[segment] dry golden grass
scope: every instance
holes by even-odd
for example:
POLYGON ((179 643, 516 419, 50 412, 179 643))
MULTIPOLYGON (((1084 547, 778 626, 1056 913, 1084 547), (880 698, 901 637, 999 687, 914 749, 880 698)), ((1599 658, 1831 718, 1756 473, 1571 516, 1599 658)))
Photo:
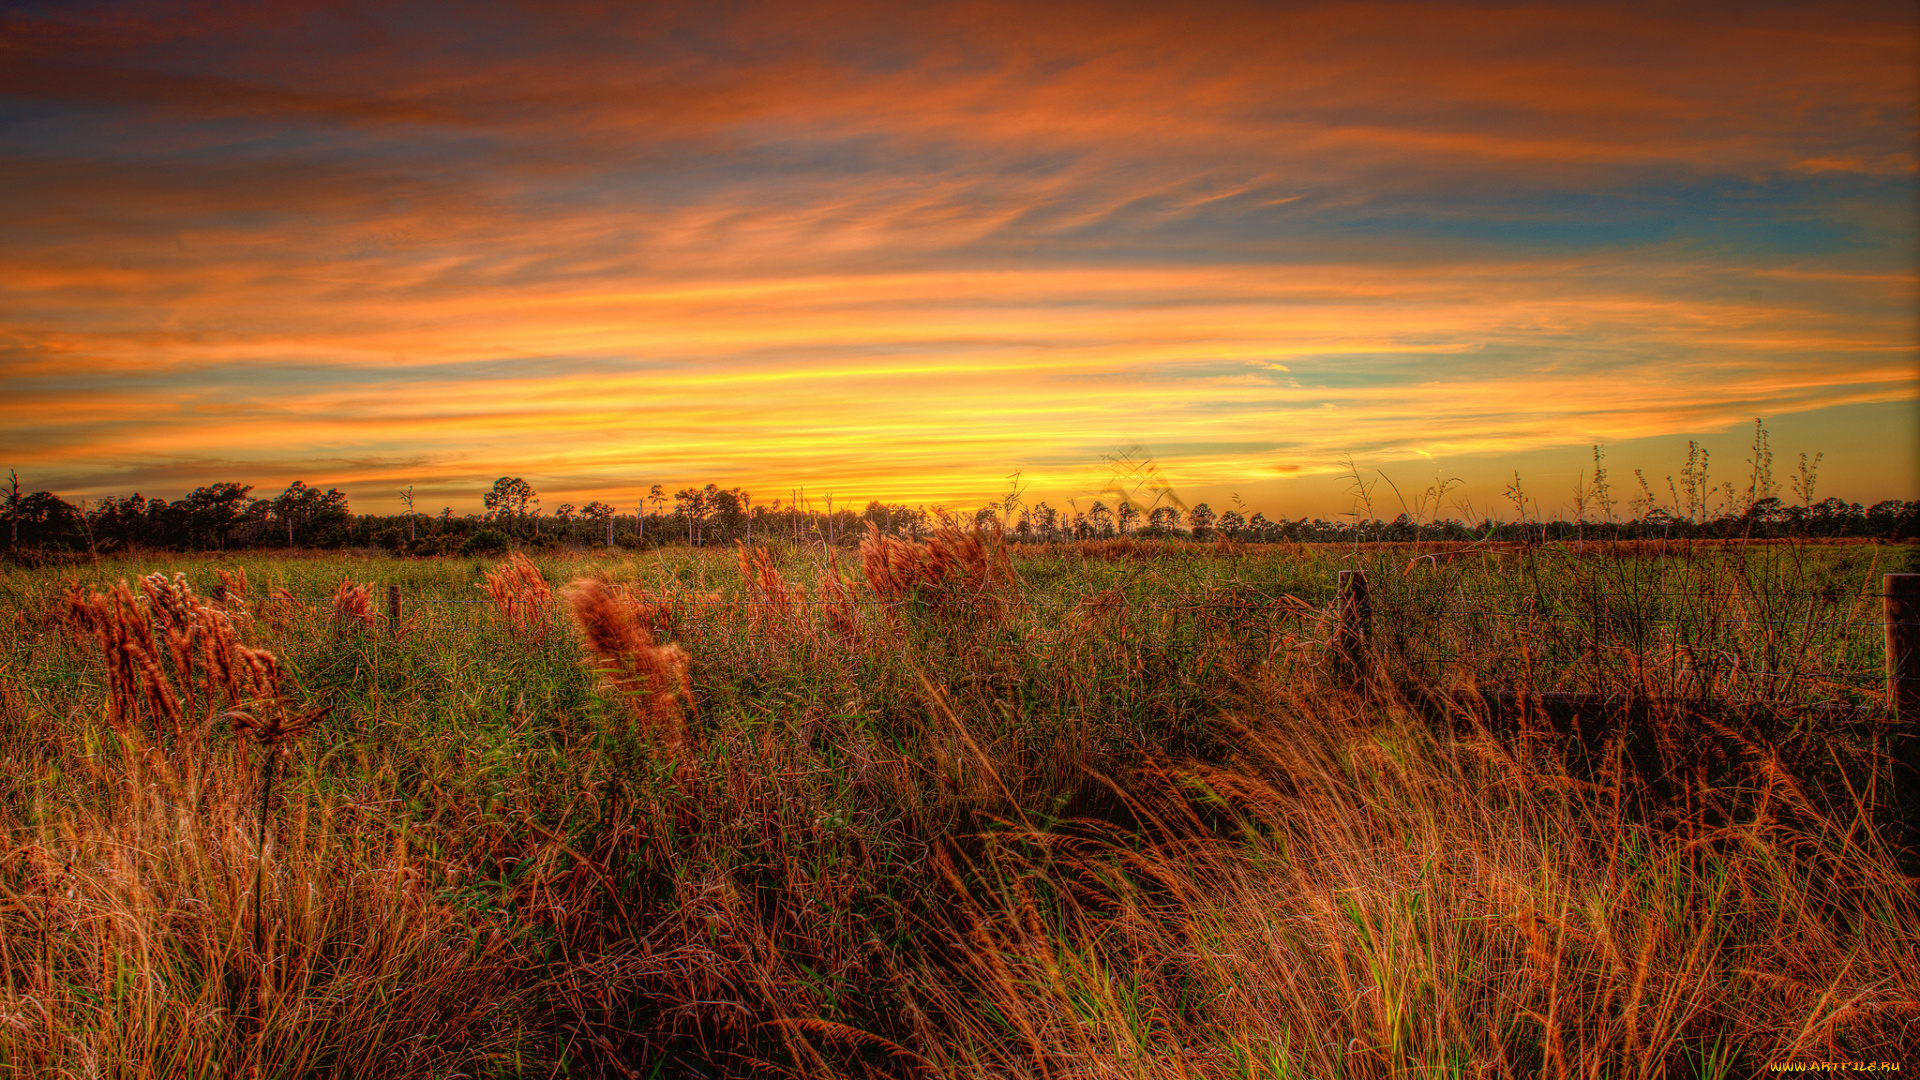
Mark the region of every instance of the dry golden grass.
POLYGON ((573 583, 568 596, 569 607, 583 635, 594 668, 644 726, 649 735, 676 754, 686 750, 685 712, 692 702, 689 656, 677 644, 657 644, 641 613, 622 601, 606 583, 584 578, 573 583))
POLYGON ((214 594, 214 600, 230 609, 237 605, 244 606, 250 594, 250 589, 245 568, 240 567, 230 571, 225 568, 216 568, 216 574, 220 583, 214 594))
POLYGON ((300 802, 289 821, 274 821, 272 766, 325 710, 296 708, 275 654, 243 643, 225 606, 197 596, 182 576, 141 578, 139 596, 122 581, 104 594, 72 587, 64 596, 64 619, 88 638, 108 674, 106 713, 113 741, 76 760, 84 801, 14 803, 4 815, 11 846, 0 866, 0 1046, 7 1075, 209 1076, 307 1073, 380 1077, 472 1059, 468 1041, 484 1045, 507 971, 475 950, 463 918, 436 901, 404 846, 369 849, 335 810, 300 802), (223 721, 235 735, 223 753, 215 736, 223 721), (248 742, 263 750, 257 772, 245 761, 248 742))
POLYGON ((488 593, 503 624, 513 631, 542 638, 548 625, 547 608, 553 599, 553 593, 535 565, 523 553, 514 552, 510 559, 498 565, 495 570, 487 573, 483 589, 488 593))
POLYGON ((756 632, 784 636, 796 635, 804 624, 807 598, 803 590, 786 582, 773 563, 770 553, 765 547, 750 549, 740 543, 737 547, 737 563, 747 587, 746 599, 749 609, 749 625, 756 632))
POLYGON ((195 797, 151 766, 147 755, 131 754, 86 776, 105 797, 85 808, 44 807, 32 830, 11 829, 16 844, 0 872, 0 942, 9 976, 0 993, 5 1067, 16 1076, 152 1076, 322 1075, 381 1078, 438 1075, 471 1063, 502 1036, 500 1006, 518 996, 511 962, 473 921, 438 898, 422 870, 422 855, 401 845, 366 845, 363 822, 343 807, 302 803, 270 829, 263 849, 245 772, 222 766, 195 797))
POLYGON ((74 629, 92 636, 108 672, 108 719, 124 739, 139 733, 150 739, 168 739, 181 748, 202 746, 222 707, 233 708, 280 699, 280 671, 272 653, 244 645, 227 610, 196 595, 181 574, 172 580, 157 573, 140 579, 142 596, 136 597, 123 580, 105 594, 70 588, 63 606, 63 619, 74 629))
POLYGON ((859 642, 861 629, 858 613, 859 599, 854 585, 840 570, 837 553, 829 548, 827 569, 820 582, 818 600, 828 628, 838 640, 852 646, 859 642))
POLYGON ((949 526, 941 528, 923 544, 882 535, 875 523, 868 522, 868 534, 860 543, 863 575, 875 598, 892 605, 910 601, 926 604, 932 610, 999 612, 1015 579, 1004 535, 999 532, 963 531, 949 526))
MULTIPOLYGON (((1559 727, 1542 716, 1496 717, 1469 669, 1442 682, 1379 667, 1433 647, 1448 624, 1392 593, 1472 568, 1456 561, 1406 573, 1400 550, 1375 561, 1377 655, 1360 675, 1336 673, 1331 609, 1303 600, 1327 573, 1248 584, 1218 559, 1112 565, 1098 553, 1064 572, 1028 560, 1003 579, 988 536, 974 553, 943 536, 939 545, 868 546, 861 571, 888 583, 901 618, 872 618, 829 556, 814 587, 767 552, 593 564, 629 584, 580 581, 564 595, 584 643, 479 632, 499 610, 447 604, 404 641, 270 619, 263 600, 245 622, 225 578, 217 603, 164 576, 117 588, 32 591, 46 635, 0 668, 0 1076, 340 1075, 1270 1078, 1750 1076, 1776 1061, 1897 1059, 1920 1024, 1920 896, 1889 843, 1888 774, 1876 719, 1842 733, 1680 697, 1684 648, 1726 643, 1717 624, 1646 620, 1665 637, 1598 639, 1663 702, 1559 727), (748 605, 703 591, 737 565, 748 605)), ((1476 661, 1551 659, 1552 609, 1459 637, 1476 661)), ((1782 608, 1757 563, 1712 605, 1667 611, 1773 619, 1782 608)), ((1703 606, 1692 579, 1653 582, 1703 606)))
POLYGON ((1413 1071, 1500 1076, 1739 1075, 1773 1061, 1899 1059, 1920 1016, 1920 977, 1911 960, 1920 932, 1915 889, 1851 813, 1835 817, 1810 803, 1763 754, 1719 805, 1656 825, 1647 789, 1615 745, 1599 784, 1571 776, 1551 755, 1527 760, 1485 733, 1450 739, 1424 724, 1357 722, 1289 687, 1268 687, 1270 706, 1242 719, 1239 755, 1227 765, 1147 768, 1114 788, 1145 824, 1143 836, 1006 838, 966 870, 945 866, 969 941, 965 976, 925 987, 919 1046, 942 1075, 1189 1077, 1398 1076, 1413 1071))
POLYGON ((272 630, 283 633, 289 630, 304 611, 302 605, 297 602, 290 591, 284 587, 276 587, 266 597, 249 603, 249 615, 272 630))
POLYGON ((378 614, 373 604, 370 585, 354 583, 343 577, 332 598, 330 608, 333 625, 337 634, 374 628, 378 621, 378 614))

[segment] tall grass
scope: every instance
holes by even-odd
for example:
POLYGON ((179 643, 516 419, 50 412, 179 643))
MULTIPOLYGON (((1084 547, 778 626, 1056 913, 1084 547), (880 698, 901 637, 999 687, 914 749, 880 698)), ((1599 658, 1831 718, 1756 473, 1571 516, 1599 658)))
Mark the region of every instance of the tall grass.
POLYGON ((1554 754, 1525 757, 1485 733, 1452 739, 1409 719, 1364 722, 1278 689, 1266 707, 1241 719, 1242 752, 1220 766, 1150 767, 1115 784, 1142 825, 1065 843, 1050 835, 1002 837, 979 862, 978 885, 952 879, 974 939, 964 979, 930 989, 950 1030, 925 1040, 947 1073, 988 1063, 1006 1075, 1371 1076, 1408 1072, 1580 1075, 1750 1074, 1777 1060, 1898 1059, 1916 1013, 1914 894, 1852 812, 1835 817, 1809 803, 1764 755, 1715 806, 1675 820, 1655 804, 1616 748, 1596 782, 1575 777, 1554 754))
POLYGON ((0 582, 15 628, 0 669, 0 1075, 784 1075, 1241 1077, 1747 1075, 1777 1060, 1895 1059, 1920 1020, 1915 881, 1900 872, 1883 713, 1808 714, 1754 703, 1789 698, 1867 704, 1841 676, 1873 659, 1848 619, 1875 568, 1872 548, 1450 551, 1101 545, 1010 552, 992 536, 956 533, 913 546, 870 535, 856 569, 791 546, 484 563, 265 559, 187 562, 179 578, 109 561, 83 581, 9 570, 0 582), (1367 568, 1375 596, 1375 660, 1357 676, 1329 663, 1332 570, 1367 568), (1456 689, 1561 688, 1620 694, 1622 708, 1562 723, 1456 689), (333 613, 343 578, 401 584, 410 603, 403 635, 333 613))
MULTIPOLYGON (((0 1062, 15 1075, 226 1075, 250 1072, 384 1076, 466 1062, 490 1050, 499 1003, 524 993, 507 978, 512 969, 474 946, 498 940, 503 928, 478 926, 436 901, 401 831, 366 833, 356 807, 304 791, 287 813, 272 802, 275 763, 326 709, 301 710, 270 651, 241 643, 244 609, 236 599, 204 600, 181 575, 141 577, 139 597, 123 582, 104 595, 73 588, 55 616, 74 639, 96 650, 108 673, 99 727, 74 714, 32 763, 31 781, 7 802, 8 857, 1 869, 0 950, 5 972, 0 1062), (258 748, 260 765, 249 767, 247 745, 258 748)), ((46 725, 47 716, 30 708, 8 720, 46 725)))

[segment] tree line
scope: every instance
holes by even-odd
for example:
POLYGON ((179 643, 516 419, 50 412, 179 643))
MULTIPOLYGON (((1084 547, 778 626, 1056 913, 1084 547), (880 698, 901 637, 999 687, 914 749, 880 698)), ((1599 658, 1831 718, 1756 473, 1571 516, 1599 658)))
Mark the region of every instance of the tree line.
POLYGON ((356 522, 345 494, 335 487, 322 491, 297 480, 276 497, 254 497, 252 485, 223 483, 198 487, 176 501, 135 495, 74 504, 46 491, 21 495, 17 474, 10 474, 0 526, 10 547, 105 551, 141 546, 183 550, 216 550, 261 547, 334 547, 352 544, 356 522))
POLYGON ((1516 520, 1432 514, 1445 485, 1391 519, 1371 512, 1374 489, 1357 477, 1355 512, 1335 518, 1272 518, 1240 507, 1217 513, 1207 504, 1143 503, 1121 496, 1058 508, 1013 497, 969 512, 872 501, 859 510, 795 497, 756 502, 746 490, 708 484, 671 493, 655 484, 624 510, 602 501, 542 508, 538 492, 522 478, 501 477, 485 495, 481 514, 354 514, 343 491, 295 482, 276 495, 256 497, 250 484, 226 483, 197 487, 176 501, 132 495, 75 504, 45 490, 22 495, 16 474, 5 497, 0 533, 12 551, 113 553, 130 549, 221 550, 272 548, 376 548, 409 555, 490 554, 521 546, 709 546, 766 540, 851 545, 867 534, 869 523, 889 536, 922 540, 942 525, 1000 530, 1014 543, 1038 543, 1119 538, 1247 542, 1460 541, 1840 537, 1903 539, 1920 536, 1920 500, 1887 500, 1868 506, 1833 498, 1789 504, 1772 494, 1743 500, 1729 487, 1718 503, 1699 494, 1668 507, 1642 495, 1629 518, 1617 514, 1600 470, 1600 487, 1575 500, 1575 515, 1545 519, 1516 481, 1508 493, 1516 520))

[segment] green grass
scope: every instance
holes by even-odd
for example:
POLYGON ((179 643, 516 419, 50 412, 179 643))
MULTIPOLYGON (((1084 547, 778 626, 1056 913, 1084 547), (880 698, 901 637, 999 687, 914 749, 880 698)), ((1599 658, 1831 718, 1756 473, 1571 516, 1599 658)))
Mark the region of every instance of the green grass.
MULTIPOLYGON (((0 1075, 263 1076, 837 1075, 1052 1076, 1748 1075, 1775 1060, 1893 1059, 1920 1009, 1915 888, 1892 849, 1888 718, 1876 711, 1878 572, 1905 555, 1878 547, 1707 547, 1630 554, 1543 548, 1414 563, 1409 547, 1254 549, 1097 545, 1015 553, 1015 580, 977 594, 943 584, 836 622, 827 603, 759 617, 732 553, 686 550, 535 558, 550 585, 590 576, 687 599, 657 614, 693 662, 688 751, 675 757, 591 670, 564 606, 529 628, 505 627, 479 587, 496 560, 167 556, 0 574, 12 631, 0 656, 0 1075), (258 849, 258 754, 209 706, 209 780, 194 791, 177 779, 186 742, 112 726, 99 644, 58 619, 67 578, 98 588, 154 570, 183 571, 202 597, 244 568, 251 592, 329 598, 342 579, 403 587, 402 627, 343 628, 322 604, 252 605, 242 636, 279 657, 295 704, 331 708, 288 756, 258 849), (1650 701, 1627 721, 1512 725, 1471 703, 1454 716, 1418 708, 1421 689, 1466 687, 1634 693, 1650 701), (1326 662, 1335 571, 1368 570, 1378 658, 1353 677, 1326 662), (1722 702, 1824 702, 1861 707, 1842 713, 1722 702), (263 927, 252 923, 255 870, 266 880, 263 927)), ((811 602, 831 597, 820 552, 775 548, 780 574, 811 602)), ((838 574, 859 578, 859 555, 839 554, 838 574)))

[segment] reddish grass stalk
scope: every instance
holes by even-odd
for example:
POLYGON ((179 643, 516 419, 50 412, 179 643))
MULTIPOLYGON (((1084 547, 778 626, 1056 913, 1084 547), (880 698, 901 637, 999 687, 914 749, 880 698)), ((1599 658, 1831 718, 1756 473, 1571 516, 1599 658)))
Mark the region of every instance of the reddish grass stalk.
POLYGON ((536 567, 523 553, 514 552, 510 559, 498 565, 495 570, 487 573, 483 588, 493 600, 497 612, 504 623, 514 631, 543 636, 547 625, 543 615, 544 607, 553 600, 553 593, 536 567))
POLYGON ((567 600, 593 657, 591 664, 610 688, 614 689, 652 736, 677 754, 685 749, 684 711, 692 705, 689 655, 676 644, 658 644, 647 627, 605 582, 587 579, 574 582, 567 600))
POLYGON ((358 629, 371 629, 377 625, 378 615, 372 600, 370 587, 365 584, 356 584, 344 578, 333 596, 331 607, 336 630, 341 632, 358 629))

